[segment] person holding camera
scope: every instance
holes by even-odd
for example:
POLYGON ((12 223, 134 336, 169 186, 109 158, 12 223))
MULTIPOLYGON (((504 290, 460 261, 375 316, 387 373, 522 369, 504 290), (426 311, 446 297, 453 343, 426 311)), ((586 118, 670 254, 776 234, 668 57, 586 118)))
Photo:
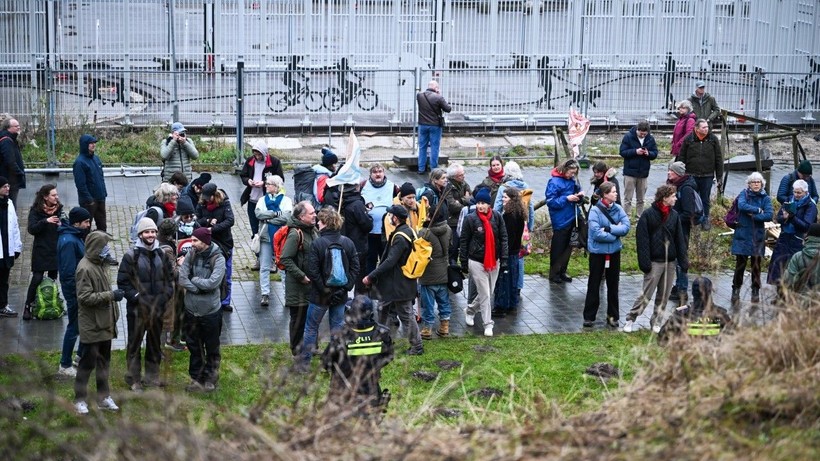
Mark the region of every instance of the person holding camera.
POLYGON ((163 163, 161 175, 164 182, 168 182, 175 172, 182 172, 189 180, 192 179, 192 173, 191 160, 195 160, 200 156, 192 140, 187 138, 185 126, 180 122, 174 122, 171 127, 172 133, 162 141, 160 152, 163 163))
POLYGON ((440 93, 439 83, 432 79, 424 92, 419 92, 416 96, 418 107, 418 140, 419 144, 418 159, 418 174, 425 174, 428 169, 427 160, 428 156, 427 151, 429 146, 429 170, 437 168, 442 130, 444 123, 443 112, 451 113, 451 107, 440 93))

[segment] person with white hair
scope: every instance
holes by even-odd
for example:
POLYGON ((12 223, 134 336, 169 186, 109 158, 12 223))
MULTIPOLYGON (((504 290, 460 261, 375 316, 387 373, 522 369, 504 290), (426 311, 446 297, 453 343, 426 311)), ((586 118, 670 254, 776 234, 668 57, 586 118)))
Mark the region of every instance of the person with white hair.
POLYGON ((678 119, 673 130, 671 149, 671 156, 676 159, 681 149, 685 137, 693 132, 697 119, 693 109, 692 103, 688 100, 683 100, 676 105, 677 115, 678 119))
POLYGON ((258 200, 255 210, 256 217, 261 224, 260 233, 260 251, 259 255, 260 271, 259 279, 261 295, 260 306, 268 306, 270 302, 270 272, 273 265, 273 237, 282 225, 285 225, 293 210, 293 204, 291 198, 285 196, 284 181, 279 175, 268 175, 265 180, 265 195, 258 200))
POLYGON ((738 195, 737 206, 739 220, 732 239, 731 252, 736 258, 731 300, 734 306, 738 303, 747 263, 751 257, 751 268, 752 302, 759 302, 760 279, 762 259, 765 249, 765 223, 772 220, 773 212, 771 201, 765 190, 765 180, 759 172, 753 172, 747 177, 745 189, 738 195))
POLYGON ((780 280, 791 256, 803 250, 804 240, 811 224, 816 223, 818 212, 816 204, 810 196, 808 182, 798 178, 792 185, 792 194, 789 200, 783 203, 774 220, 781 225, 781 232, 773 252, 768 271, 767 284, 776 285, 780 290, 780 280))

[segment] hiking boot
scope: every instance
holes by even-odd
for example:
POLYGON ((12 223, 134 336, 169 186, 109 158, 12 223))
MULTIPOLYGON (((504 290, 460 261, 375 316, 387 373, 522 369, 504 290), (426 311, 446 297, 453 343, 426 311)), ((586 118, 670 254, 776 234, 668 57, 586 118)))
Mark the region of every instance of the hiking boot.
POLYGON ((98 403, 98 408, 101 410, 111 411, 114 412, 119 410, 119 408, 110 396, 109 396, 98 403))
POLYGON ((432 338, 432 331, 431 327, 426 326, 422 328, 421 327, 420 335, 422 339, 427 340, 431 340, 432 338))
POLYGON ((739 301, 740 292, 740 288, 733 288, 732 290, 731 299, 731 303, 736 305, 739 301))
POLYGON ((633 321, 627 320, 623 328, 623 332, 630 333, 634 331, 634 325, 633 321))
POLYGON ((260 302, 261 306, 269 306, 270 302, 269 297, 269 295, 265 294, 261 296, 261 300, 260 302))
POLYGON ((24 308, 23 316, 23 320, 27 321, 32 319, 32 317, 31 306, 27 304, 24 308))
POLYGON ((607 320, 607 325, 612 328, 617 329, 619 326, 619 320, 614 318, 615 317, 608 317, 607 320))
POLYGON ((413 356, 418 355, 422 355, 424 351, 423 346, 420 346, 416 347, 412 347, 406 350, 406 354, 409 355, 413 356))
POLYGON ((679 287, 673 286, 669 296, 669 300, 675 301, 679 301, 680 300, 680 296, 678 288, 679 287))
POLYGON ((58 368, 57 374, 59 377, 63 377, 72 378, 76 377, 77 372, 76 368, 72 366, 69 367, 65 367, 65 368, 60 365, 58 368))
POLYGON ((759 303, 760 301, 760 297, 759 288, 752 288, 751 302, 755 303, 759 303))
POLYGON ((7 305, 1 309, 0 310, 0 317, 17 317, 18 313, 12 309, 7 305))
POLYGON ((188 384, 185 388, 186 392, 199 393, 205 392, 205 386, 197 381, 193 380, 191 380, 190 384, 188 384))
POLYGON ((75 410, 78 415, 87 415, 89 412, 88 406, 86 402, 84 401, 79 401, 75 403, 75 410))
POLYGON ((439 328, 435 332, 440 336, 444 337, 449 336, 449 320, 442 320, 441 319, 439 328))
POLYGON ((488 325, 484 327, 484 336, 487 337, 492 337, 493 335, 493 325, 488 325))

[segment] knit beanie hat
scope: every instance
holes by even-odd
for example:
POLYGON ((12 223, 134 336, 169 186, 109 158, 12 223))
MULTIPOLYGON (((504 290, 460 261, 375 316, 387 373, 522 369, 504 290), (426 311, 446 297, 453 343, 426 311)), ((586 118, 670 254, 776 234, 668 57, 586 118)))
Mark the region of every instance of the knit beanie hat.
POLYGON ((668 169, 673 172, 679 176, 684 176, 686 172, 686 166, 683 162, 677 161, 672 163, 671 163, 668 169))
POLYGON ((475 198, 475 202, 477 203, 484 202, 482 203, 487 203, 489 204, 491 200, 491 195, 488 189, 486 188, 482 188, 476 193, 475 198))
POLYGON ((193 205, 189 196, 185 195, 181 195, 178 200, 176 208, 176 212, 179 216, 195 214, 195 210, 193 205))
POLYGON ((809 228, 808 233, 809 236, 816 237, 820 237, 820 223, 812 223, 809 228))
POLYGON ((210 174, 208 173, 201 173, 197 178, 192 181, 192 184, 196 185, 200 187, 201 187, 210 182, 212 178, 210 174))
POLYGON ((152 219, 147 217, 142 217, 137 225, 137 235, 141 235, 144 231, 151 230, 158 231, 156 224, 152 219))
POLYGON ((406 182, 401 185, 400 190, 399 198, 402 198, 408 195, 415 195, 416 193, 415 187, 410 182, 406 182))
POLYGON ((193 231, 193 237, 195 237, 199 240, 207 245, 210 245, 212 241, 212 236, 210 228, 203 227, 199 227, 193 231))
POLYGON ((0 187, 2 187, 9 183, 8 179, 2 176, 0 176, 0 187))
POLYGON ((327 168, 331 167, 338 162, 338 156, 329 149, 323 147, 322 152, 321 165, 327 168))
POLYGON ((90 220, 92 217, 90 213, 84 208, 80 207, 75 207, 70 210, 69 215, 69 224, 73 224, 80 223, 86 220, 90 220))
POLYGON ((804 175, 812 175, 812 166, 809 160, 802 160, 799 164, 799 165, 797 169, 798 172, 804 175))

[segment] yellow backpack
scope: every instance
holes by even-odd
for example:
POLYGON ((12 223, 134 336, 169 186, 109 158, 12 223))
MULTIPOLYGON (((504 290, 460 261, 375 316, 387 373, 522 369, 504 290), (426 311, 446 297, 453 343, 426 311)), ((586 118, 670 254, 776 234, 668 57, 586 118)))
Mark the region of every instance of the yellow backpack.
POLYGON ((391 242, 391 246, 396 235, 400 235, 408 241, 411 245, 411 252, 408 257, 406 262, 401 268, 404 276, 410 279, 418 279, 423 275, 432 257, 432 244, 423 238, 419 237, 415 230, 411 228, 413 234, 412 238, 403 232, 394 232, 391 242))

